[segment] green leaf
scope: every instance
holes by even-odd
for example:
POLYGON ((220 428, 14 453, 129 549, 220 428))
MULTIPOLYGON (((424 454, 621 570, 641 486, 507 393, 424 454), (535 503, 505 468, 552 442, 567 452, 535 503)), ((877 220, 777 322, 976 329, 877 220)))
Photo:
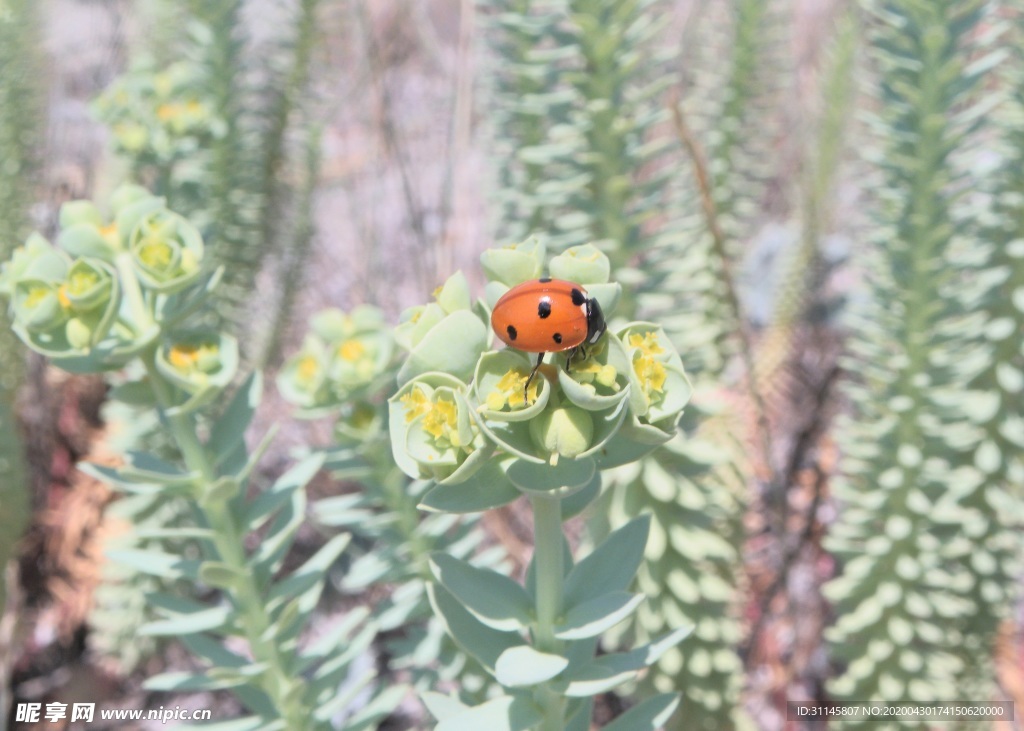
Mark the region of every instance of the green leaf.
POLYGON ((595 463, 591 458, 582 459, 562 459, 554 466, 547 464, 537 464, 523 460, 517 460, 508 467, 507 476, 519 489, 529 492, 546 492, 561 491, 568 495, 589 484, 595 474, 595 463))
POLYGON ((578 563, 568 575, 565 587, 565 606, 569 608, 612 592, 625 591, 631 583, 642 560, 650 527, 650 516, 642 516, 633 520, 613 533, 589 555, 578 563))
POLYGON ((144 636, 181 636, 216 630, 224 626, 231 618, 231 609, 225 606, 205 608, 197 612, 180 613, 167 619, 152 621, 139 627, 138 634, 144 636))
POLYGON ((405 686, 398 685, 389 687, 375 697, 364 707, 345 722, 343 731, 361 731, 372 728, 376 729, 379 721, 392 714, 408 693, 409 689, 405 686))
POLYGON ((324 457, 321 452, 308 456, 279 478, 270 489, 271 493, 282 492, 289 495, 289 499, 277 513, 269 530, 254 553, 252 559, 259 569, 271 576, 278 568, 294 537, 295 533, 304 521, 306 500, 305 486, 321 467, 324 457))
POLYGON ((320 595, 325 574, 350 543, 352 535, 341 533, 331 539, 291 575, 274 585, 269 594, 266 602, 268 610, 272 612, 284 602, 294 598, 299 600, 298 608, 301 613, 308 613, 313 610, 320 595))
POLYGON ((235 568, 223 562, 207 561, 201 564, 199 570, 199 580, 212 587, 228 590, 235 589, 244 583, 245 577, 235 568))
POLYGON ((474 513, 503 506, 519 498, 521 494, 506 477, 502 468, 503 461, 491 459, 479 470, 465 481, 455 484, 439 484, 431 488, 421 499, 418 507, 424 511, 455 513, 474 513))
POLYGON ((176 555, 147 550, 135 549, 122 549, 108 552, 108 557, 112 560, 134 569, 144 574, 169 579, 175 579, 188 578, 194 581, 198 579, 199 567, 199 561, 187 559, 183 559, 176 555))
POLYGON ((185 672, 168 672, 151 677, 143 682, 143 688, 153 691, 174 692, 190 692, 220 690, 234 687, 246 682, 242 679, 237 678, 229 679, 217 679, 208 675, 185 672))
POLYGON ((239 667, 249 664, 252 660, 237 654, 228 649, 220 642, 207 635, 201 634, 183 636, 181 641, 190 652, 220 667, 239 667))
POLYGON ((509 687, 517 687, 530 686, 545 682, 555 677, 567 667, 569 662, 565 657, 539 651, 527 645, 521 645, 507 650, 499 656, 495 669, 495 677, 503 685, 509 687))
POLYGON ((243 522, 249 530, 255 531, 275 513, 291 501, 296 490, 302 489, 309 478, 303 481, 305 470, 295 475, 294 470, 303 464, 301 463, 291 470, 280 477, 270 488, 254 497, 245 507, 243 522))
POLYGON ((533 704, 524 698, 507 696, 502 696, 470 709, 454 717, 443 720, 436 726, 435 731, 480 731, 484 728, 488 731, 527 731, 541 722, 543 718, 540 710, 533 704))
POLYGON ((467 711, 470 707, 464 704, 454 695, 451 696, 432 691, 425 691, 419 695, 421 700, 429 712, 439 721, 443 721, 456 716, 467 711))
POLYGON ((604 731, 656 731, 663 726, 676 710, 680 701, 680 695, 676 693, 665 693, 650 698, 635 706, 609 724, 604 727, 604 731))
POLYGON ((132 381, 121 384, 112 388, 107 396, 112 399, 135 407, 154 407, 157 402, 151 384, 146 380, 132 381))
POLYGON ((522 644, 521 638, 515 633, 498 631, 486 626, 478 620, 455 599, 444 587, 430 583, 427 588, 428 596, 436 614, 444 624, 449 634, 463 649, 474 657, 486 668, 493 673, 497 660, 505 650, 522 644))
POLYGON ((569 640, 578 640, 599 635, 625 619, 637 608, 644 598, 643 594, 631 594, 627 592, 613 592, 578 604, 570 608, 566 613, 564 621, 557 626, 555 635, 558 639, 569 640))
POLYGON ((595 470, 594 475, 589 483, 582 488, 562 500, 562 512, 563 522, 583 512, 601 494, 602 479, 600 470, 595 470))
POLYGON ((565 681, 564 694, 573 697, 590 696, 605 692, 639 676, 640 672, 657 662, 664 653, 687 637, 692 631, 693 627, 684 627, 669 633, 657 640, 628 652, 607 654, 584 662, 576 662, 562 675, 565 681))
POLYGON ((169 486, 185 486, 190 485, 198 479, 198 474, 194 472, 184 472, 177 466, 162 460, 146 452, 129 451, 125 454, 128 464, 120 471, 127 477, 147 482, 152 482, 169 486))
POLYGON ((489 569, 478 568, 443 553, 433 553, 430 559, 431 569, 436 579, 478 619, 489 627, 502 631, 520 630, 529 626, 532 620, 532 599, 519 584, 509 578, 489 569))
POLYGON ((211 429, 207 447, 217 463, 243 441, 245 433, 262 398, 263 380, 261 372, 255 370, 237 390, 230 404, 211 429))
POLYGON ((448 373, 463 381, 471 380, 479 354, 486 349, 488 344, 488 330, 481 320, 469 310, 459 310, 448 315, 426 333, 422 340, 413 348, 398 374, 398 384, 403 385, 417 376, 426 373, 436 371, 448 373))
POLYGON ((332 677, 330 686, 321 690, 316 694, 314 703, 315 707, 313 717, 322 722, 329 722, 331 718, 353 705, 358 697, 370 688, 371 684, 377 676, 376 669, 369 668, 357 676, 345 678, 345 685, 338 691, 339 682, 332 677))

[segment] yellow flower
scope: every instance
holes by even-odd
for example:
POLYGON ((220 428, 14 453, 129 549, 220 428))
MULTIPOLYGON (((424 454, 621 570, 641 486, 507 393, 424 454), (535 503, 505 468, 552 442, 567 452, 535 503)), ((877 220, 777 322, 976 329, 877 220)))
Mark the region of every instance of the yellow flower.
POLYGON ((180 115, 182 111, 181 105, 176 103, 164 103, 159 106, 156 111, 158 119, 165 122, 172 120, 180 115))
MULTIPOLYGON (((529 374, 519 369, 509 369, 496 384, 496 390, 489 393, 486 398, 486 408, 495 411, 501 411, 507 404, 510 409, 525 407, 528 403, 524 391, 525 384, 529 374)), ((536 400, 540 384, 539 377, 535 377, 529 387, 529 399, 532 403, 536 400)))
POLYGON ((367 349, 364 343, 358 339, 354 339, 343 342, 338 348, 338 356, 343 360, 349 362, 354 362, 360 358, 366 353, 367 349))
POLYGON ((210 363, 214 363, 219 353, 219 347, 213 343, 196 344, 188 343, 178 343, 171 347, 166 360, 174 367, 184 373, 191 373, 198 370, 202 371, 206 370, 210 363))
POLYGON ((82 295, 86 293, 96 285, 99 281, 99 277, 93 271, 78 271, 72 274, 68 283, 61 287, 61 299, 63 304, 66 297, 65 288, 75 295, 82 295))
POLYGON ((437 440, 447 437, 457 447, 457 414, 456 405, 451 401, 440 399, 434 403, 424 418, 424 429, 437 440))
POLYGON ((430 402, 426 394, 422 389, 417 387, 412 389, 406 394, 401 397, 400 401, 405 407, 405 422, 409 423, 421 416, 427 413, 430 408, 430 402))
POLYGON ((157 240, 150 240, 142 245, 139 250, 139 258, 145 265, 153 269, 160 270, 166 269, 172 263, 174 255, 173 249, 165 242, 157 240))
POLYGON ((319 374, 321 369, 320 364, 315 356, 307 354, 299 360, 296 371, 300 381, 307 383, 314 381, 319 374))
POLYGON ((658 341, 658 337, 656 332, 648 332, 642 335, 634 333, 629 336, 629 346, 640 349, 645 356, 662 355, 665 351, 658 341))
MULTIPOLYGON (((51 291, 48 287, 38 286, 31 289, 24 301, 25 306, 29 308, 33 308, 41 303, 51 291)), ((61 291, 58 295, 63 305, 66 300, 66 295, 61 291)), ((64 306, 70 306, 69 302, 64 306)))
POLYGON ((659 394, 663 392, 667 374, 663 364, 648 355, 641 353, 633 362, 634 369, 640 381, 645 394, 650 398, 655 394, 659 394))

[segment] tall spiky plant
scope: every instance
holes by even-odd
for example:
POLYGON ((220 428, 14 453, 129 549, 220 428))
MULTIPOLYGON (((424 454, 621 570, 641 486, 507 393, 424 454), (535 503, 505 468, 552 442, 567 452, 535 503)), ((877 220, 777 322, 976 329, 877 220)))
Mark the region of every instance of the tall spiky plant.
MULTIPOLYGON (((677 145, 664 134, 666 88, 674 80, 657 33, 667 21, 666 6, 650 0, 566 0, 566 17, 504 14, 494 42, 502 75, 492 107, 499 110, 499 150, 511 150, 498 163, 501 170, 518 169, 518 177, 503 176, 519 206, 504 206, 504 231, 554 230, 552 246, 594 240, 620 268, 632 267, 633 292, 620 307, 627 317, 652 313, 669 327, 690 372, 716 382, 733 352, 741 314, 728 273, 730 262, 721 237, 709 236, 698 185, 677 175, 682 161, 677 145), (532 38, 556 39, 561 45, 557 64, 531 76, 512 32, 528 27, 532 38), (529 116, 542 110, 539 104, 524 107, 515 81, 522 75, 545 82, 538 99, 573 103, 570 116, 529 116), (521 165, 520 157, 538 163, 533 168, 521 165), (516 218, 518 211, 529 211, 529 217, 516 218)), ((741 668, 734 650, 740 635, 734 609, 738 569, 743 478, 737 469, 735 445, 721 428, 709 422, 700 433, 706 438, 667 449, 618 481, 625 486, 614 498, 621 517, 649 511, 655 517, 642 584, 657 588, 658 608, 642 616, 643 630, 652 634, 682 616, 698 625, 685 654, 668 652, 652 674, 653 686, 683 690, 690 728, 732 728, 741 668)), ((739 141, 750 139, 758 74, 765 72, 763 37, 755 28, 763 14, 760 0, 737 0, 732 34, 725 46, 735 59, 723 79, 721 54, 708 64, 709 93, 692 97, 697 127, 716 156, 714 192, 726 213, 736 222, 757 203, 757 180, 746 180, 739 141), (733 136, 721 139, 710 136, 727 107, 733 136)))
MULTIPOLYGON (((35 170, 37 166, 40 92, 37 50, 40 38, 37 25, 36 4, 30 0, 0 0, 0 161, 0 257, 5 261, 27 232, 29 207, 34 191, 35 170)), ((0 501, 3 524, 0 534, 0 571, 5 567, 27 520, 28 498, 21 442, 15 422, 14 397, 24 371, 24 351, 10 330, 6 311, 0 311, 0 435, 0 501)), ((0 610, 4 603, 4 582, 0 581, 0 610)))
POLYGON ((480 0, 493 55, 490 61, 493 83, 490 93, 496 103, 491 111, 495 152, 498 161, 495 203, 498 210, 497 233, 502 240, 523 240, 536 230, 552 231, 552 244, 559 247, 582 243, 577 236, 562 237, 552 223, 563 214, 569 201, 586 181, 572 171, 569 161, 581 150, 579 134, 569 119, 577 98, 566 82, 566 70, 576 59, 576 48, 563 44, 558 26, 566 13, 566 0, 480 0))
POLYGON ((1024 386, 1024 350, 1019 333, 1024 332, 1024 122, 1024 12, 1016 8, 1003 47, 1011 49, 1005 69, 1009 98, 996 117, 1000 135, 1001 162, 996 172, 980 226, 987 256, 980 262, 966 262, 985 282, 981 307, 986 322, 982 339, 989 358, 971 383, 969 398, 977 403, 975 419, 984 431, 973 453, 973 464, 984 476, 985 488, 975 489, 962 501, 972 517, 982 516, 986 534, 973 536, 975 545, 960 560, 975 580, 969 595, 975 608, 964 625, 965 665, 957 678, 961 697, 981 697, 991 683, 993 642, 999 623, 1007 618, 1008 610, 1019 593, 1022 543, 1013 532, 1022 526, 1024 473, 1024 403, 1020 397, 1024 386))
MULTIPOLYGON (((287 215, 288 186, 282 183, 291 153, 287 140, 291 121, 308 88, 311 59, 317 40, 317 16, 320 0, 301 0, 295 8, 288 31, 271 41, 258 60, 244 29, 242 0, 217 0, 213 2, 191 2, 189 8, 193 21, 191 52, 205 72, 205 90, 223 120, 224 130, 211 144, 210 187, 211 250, 216 262, 226 267, 216 312, 222 323, 229 322, 240 328, 253 327, 246 308, 257 276, 267 256, 293 238, 280 228, 287 215), (263 77, 258 86, 252 70, 259 65, 263 77)), ((268 333, 258 333, 250 341, 265 346, 268 333)), ((268 355, 249 347, 247 354, 261 361, 268 355)))
POLYGON ((905 699, 922 702, 960 698, 969 668, 971 698, 982 698, 993 682, 987 660, 998 616, 1006 614, 1011 560, 1020 511, 989 471, 993 454, 983 426, 1001 410, 995 390, 976 390, 995 353, 989 341, 1004 325, 978 306, 998 295, 999 271, 984 254, 992 245, 977 235, 977 208, 960 204, 978 150, 970 144, 984 122, 992 101, 983 84, 993 63, 991 36, 979 35, 988 8, 984 0, 881 0, 863 4, 869 15, 870 51, 877 75, 878 109, 871 122, 876 138, 868 160, 875 169, 872 244, 861 260, 870 296, 852 323, 850 370, 860 376, 846 391, 856 410, 839 428, 844 457, 835 491, 843 510, 828 543, 843 565, 841 575, 827 587, 836 604, 838 619, 828 635, 841 672, 830 688, 839 699, 905 699))

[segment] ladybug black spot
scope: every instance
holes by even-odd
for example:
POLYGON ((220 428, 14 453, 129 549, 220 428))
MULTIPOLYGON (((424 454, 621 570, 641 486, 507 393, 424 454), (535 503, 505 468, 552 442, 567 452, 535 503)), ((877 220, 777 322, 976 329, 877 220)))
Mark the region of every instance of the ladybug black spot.
POLYGON ((511 340, 516 340, 517 336, 517 331, 515 327, 509 324, 506 329, 508 335, 511 340))
POLYGON ((571 296, 573 304, 579 306, 583 305, 586 301, 586 297, 580 289, 573 288, 571 292, 571 296))
POLYGON ((557 332, 552 335, 553 339, 556 344, 561 344, 562 340, 562 334, 557 332))
POLYGON ((552 281, 550 277, 544 277, 537 280, 541 283, 548 283, 552 281))
POLYGON ((544 299, 539 302, 538 307, 538 315, 541 319, 545 319, 550 316, 552 309, 551 304, 549 299, 544 299))

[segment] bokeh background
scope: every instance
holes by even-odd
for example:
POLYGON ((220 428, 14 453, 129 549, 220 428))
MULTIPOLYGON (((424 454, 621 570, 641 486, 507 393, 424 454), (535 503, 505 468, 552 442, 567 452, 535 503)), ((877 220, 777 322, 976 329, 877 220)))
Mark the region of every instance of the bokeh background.
MULTIPOLYGON (((377 304, 391 319, 424 300, 457 268, 481 287, 480 251, 537 235, 553 250, 593 240, 610 255, 627 293, 624 316, 645 315, 666 324, 698 389, 682 447, 614 480, 610 515, 652 511, 657 519, 641 586, 653 600, 641 623, 651 633, 680 619, 697 624, 695 636, 648 677, 648 687, 684 692, 676 729, 813 728, 785 718, 785 700, 1024 700, 1024 647, 1019 535, 1024 494, 1024 347, 1024 8, 1015 0, 204 0, 0 0, 0 251, 5 259, 31 229, 53 235, 62 202, 85 197, 102 200, 125 179, 144 183, 201 226, 227 277, 213 317, 240 335, 248 365, 274 373, 301 342, 311 315, 321 308, 377 304)), ((7 564, 0 636, 0 699, 88 698, 129 708, 173 704, 140 688, 143 678, 189 662, 180 648, 132 638, 143 599, 127 589, 103 549, 132 528, 113 508, 118 496, 73 468, 78 459, 109 460, 136 426, 106 412, 103 381, 56 372, 21 348, 5 328, 1 337, 0 560, 7 564)), ((271 386, 254 431, 282 425, 260 478, 279 475, 296 446, 330 442, 330 422, 298 422, 271 386)), ((529 558, 529 523, 514 505, 484 518, 487 538, 520 566, 529 558)), ((410 697, 382 728, 426 728, 423 709, 410 697)), ((313 488, 324 496, 356 487, 323 475, 313 488)), ((387 586, 345 597, 344 605, 380 602, 387 586)), ((371 649, 385 682, 402 675, 371 649)), ((609 715, 631 700, 611 695, 602 701, 609 715)), ((230 714, 230 701, 215 696, 203 701, 230 714)), ((323 538, 311 529, 302 538, 310 552, 323 538)))

